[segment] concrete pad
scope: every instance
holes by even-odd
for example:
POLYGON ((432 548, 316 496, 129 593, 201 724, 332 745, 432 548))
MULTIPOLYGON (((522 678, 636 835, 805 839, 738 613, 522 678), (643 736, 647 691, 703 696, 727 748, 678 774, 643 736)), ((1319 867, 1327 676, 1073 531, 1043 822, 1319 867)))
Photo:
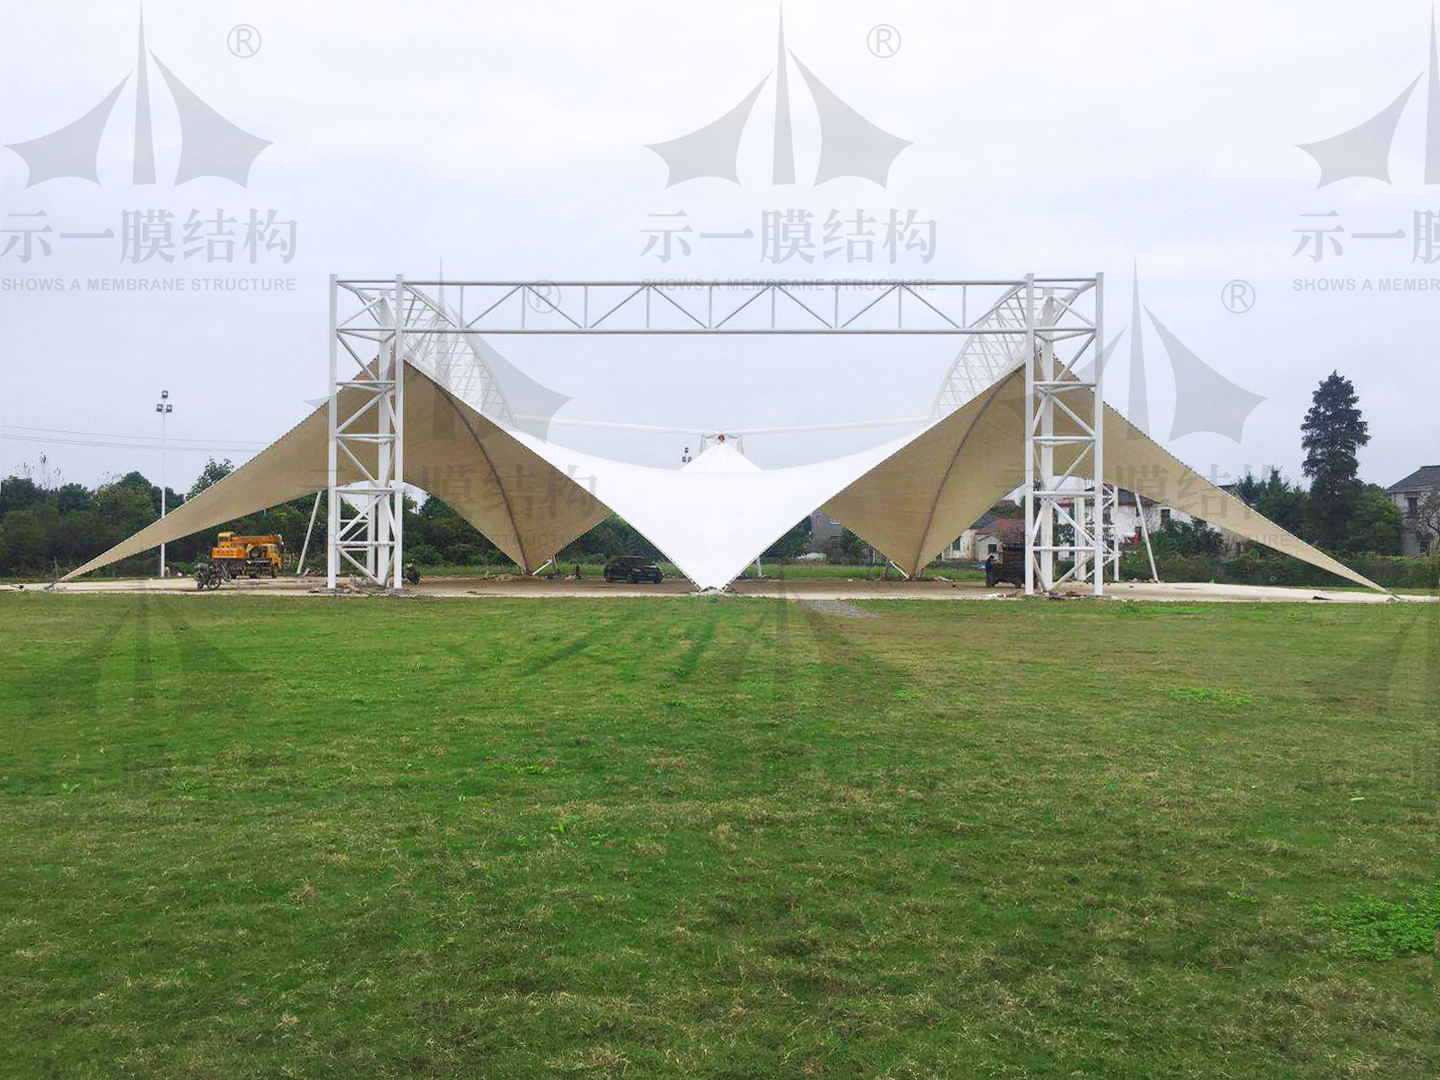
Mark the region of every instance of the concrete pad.
MULTIPOLYGON (((831 578, 803 579, 769 577, 738 580, 730 591, 736 596, 843 602, 862 600, 1023 600, 1020 590, 990 588, 973 581, 917 581, 831 578)), ((568 598, 643 597, 663 598, 698 594, 689 580, 673 577, 657 585, 610 584, 599 577, 559 579, 501 575, 494 577, 428 578, 404 592, 418 596, 568 598)), ((1261 602, 1368 604, 1440 602, 1440 597, 1384 594, 1366 591, 1202 583, 1162 583, 1128 582, 1106 584, 1107 599, 1123 601, 1240 603, 1261 602)), ((98 579, 72 582, 52 587, 54 592, 68 594, 141 593, 211 597, 237 594, 306 597, 324 584, 318 577, 285 577, 235 580, 212 592, 198 592, 191 578, 147 579, 98 579)), ((1090 599, 1086 586, 1066 586, 1061 591, 1062 598, 1090 599)), ((45 589, 45 585, 24 586, 28 590, 45 589)))

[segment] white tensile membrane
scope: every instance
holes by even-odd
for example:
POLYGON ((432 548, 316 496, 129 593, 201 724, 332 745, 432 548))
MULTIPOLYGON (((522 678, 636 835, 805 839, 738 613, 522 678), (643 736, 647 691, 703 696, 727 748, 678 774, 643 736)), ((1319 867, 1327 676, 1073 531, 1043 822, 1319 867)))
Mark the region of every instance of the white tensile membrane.
POLYGON ((681 469, 663 469, 602 458, 514 432, 510 433, 527 448, 576 481, 593 487, 593 493, 666 555, 699 588, 724 588, 757 556, 820 505, 909 442, 909 435, 861 452, 818 463, 764 470, 728 442, 716 442, 681 469))
POLYGON ((686 463, 680 471, 687 473, 747 473, 760 471, 760 467, 752 461, 732 442, 727 440, 721 435, 697 457, 686 463))
MULTIPOLYGON (((809 464, 763 470, 729 442, 718 440, 682 469, 663 469, 600 457, 499 426, 407 362, 405 409, 405 480, 443 499, 526 570, 533 570, 599 522, 611 508, 643 534, 701 588, 724 588, 761 552, 819 505, 913 575, 988 507, 1023 483, 1024 377, 1018 369, 999 379, 974 399, 923 430, 859 452, 809 464)), ((66 576, 66 581, 130 555, 324 488, 327 421, 322 407, 253 460, 182 506, 66 576)), ((1105 479, 1370 588, 1381 588, 1273 523, 1185 466, 1107 406, 1105 426, 1105 479)), ((1086 416, 1092 391, 1076 388, 1075 407, 1086 416)), ((342 463, 340 483, 359 478, 342 463)))

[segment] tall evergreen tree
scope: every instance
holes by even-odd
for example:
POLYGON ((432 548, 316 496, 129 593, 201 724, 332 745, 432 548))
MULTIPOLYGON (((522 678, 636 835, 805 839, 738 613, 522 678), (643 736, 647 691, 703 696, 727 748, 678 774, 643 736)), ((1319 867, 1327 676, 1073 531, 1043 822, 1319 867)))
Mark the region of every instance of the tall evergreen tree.
POLYGON ((1347 518, 1361 486, 1358 480, 1358 449, 1369 442, 1368 424, 1362 418, 1353 384, 1337 372, 1322 381, 1312 397, 1312 404, 1302 425, 1302 446, 1306 452, 1302 470, 1311 480, 1310 512, 1313 535, 1321 546, 1336 547, 1343 541, 1347 518))

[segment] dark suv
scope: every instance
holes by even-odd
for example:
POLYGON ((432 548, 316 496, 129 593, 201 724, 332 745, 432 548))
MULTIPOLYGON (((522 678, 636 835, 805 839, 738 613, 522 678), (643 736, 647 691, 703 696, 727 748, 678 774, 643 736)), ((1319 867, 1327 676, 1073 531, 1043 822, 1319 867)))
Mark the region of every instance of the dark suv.
POLYGON ((604 581, 609 582, 641 583, 647 581, 659 584, 663 579, 663 574, 657 565, 640 556, 615 556, 608 561, 604 569, 604 581))

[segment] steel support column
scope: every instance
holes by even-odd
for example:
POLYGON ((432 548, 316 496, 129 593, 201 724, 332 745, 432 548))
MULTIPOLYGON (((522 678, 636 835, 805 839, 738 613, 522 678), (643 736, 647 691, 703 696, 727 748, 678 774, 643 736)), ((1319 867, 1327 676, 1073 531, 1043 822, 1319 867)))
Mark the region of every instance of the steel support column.
POLYGON ((1036 555, 1034 551, 1037 522, 1036 478, 1036 452, 1034 437, 1038 417, 1035 412, 1037 398, 1036 387, 1036 366, 1039 360, 1035 330, 1035 286, 1033 274, 1027 274, 1024 286, 1024 315, 1025 333, 1022 358, 1025 368, 1025 387, 1026 421, 1024 449, 1024 532, 1026 548, 1024 592, 1034 596, 1036 583, 1036 555))
POLYGON ((1121 493, 1116 485, 1106 484, 1102 487, 1105 511, 1103 525, 1107 560, 1110 566, 1110 579, 1117 582, 1120 578, 1120 564, 1122 541, 1119 529, 1119 520, 1121 504, 1121 493))
MULTIPOLYGON (((1104 522, 1105 509, 1103 493, 1105 485, 1104 455, 1105 414, 1103 377, 1104 361, 1104 274, 1098 271, 1095 277, 1093 363, 1093 404, 1092 429, 1094 441, 1092 450, 1093 460, 1092 490, 1095 494, 1093 501, 1094 518, 1091 531, 1094 548, 1093 573, 1093 595, 1103 597, 1106 559, 1104 522)), ((1118 558, 1117 554, 1115 576, 1118 577, 1118 558)))
POLYGON ((338 320, 338 282, 332 277, 327 487, 329 532, 327 539, 327 588, 336 589, 340 572, 356 572, 371 583, 400 588, 403 582, 403 369, 404 327, 407 302, 404 280, 397 276, 392 296, 373 306, 380 331, 368 339, 376 345, 376 353, 358 352, 346 341, 338 320), (341 348, 357 368, 351 378, 340 378, 341 348), (360 478, 352 484, 338 484, 340 465, 360 478))
POLYGON ((1063 295, 1049 286, 1038 297, 1033 279, 1025 283, 1025 413, 1024 470, 1026 593, 1049 592, 1068 581, 1090 580, 1095 596, 1103 595, 1106 557, 1103 486, 1103 393, 1099 345, 1103 304, 1102 279, 1098 274, 1090 289, 1079 288, 1063 295), (1085 320, 1076 303, 1085 292, 1093 292, 1094 318, 1085 320), (1080 408, 1078 391, 1092 390, 1092 409, 1080 408), (1085 361, 1092 373, 1087 379, 1081 372, 1085 361), (1062 471, 1057 467, 1057 451, 1065 464, 1062 471), (1084 329, 1074 329, 1076 319, 1084 329))
POLYGON ((340 502, 338 496, 338 444, 337 440, 338 418, 338 356, 340 343, 338 333, 338 294, 337 275, 331 274, 330 289, 327 424, 327 589, 336 590, 340 563, 340 550, 335 541, 340 528, 340 502))

